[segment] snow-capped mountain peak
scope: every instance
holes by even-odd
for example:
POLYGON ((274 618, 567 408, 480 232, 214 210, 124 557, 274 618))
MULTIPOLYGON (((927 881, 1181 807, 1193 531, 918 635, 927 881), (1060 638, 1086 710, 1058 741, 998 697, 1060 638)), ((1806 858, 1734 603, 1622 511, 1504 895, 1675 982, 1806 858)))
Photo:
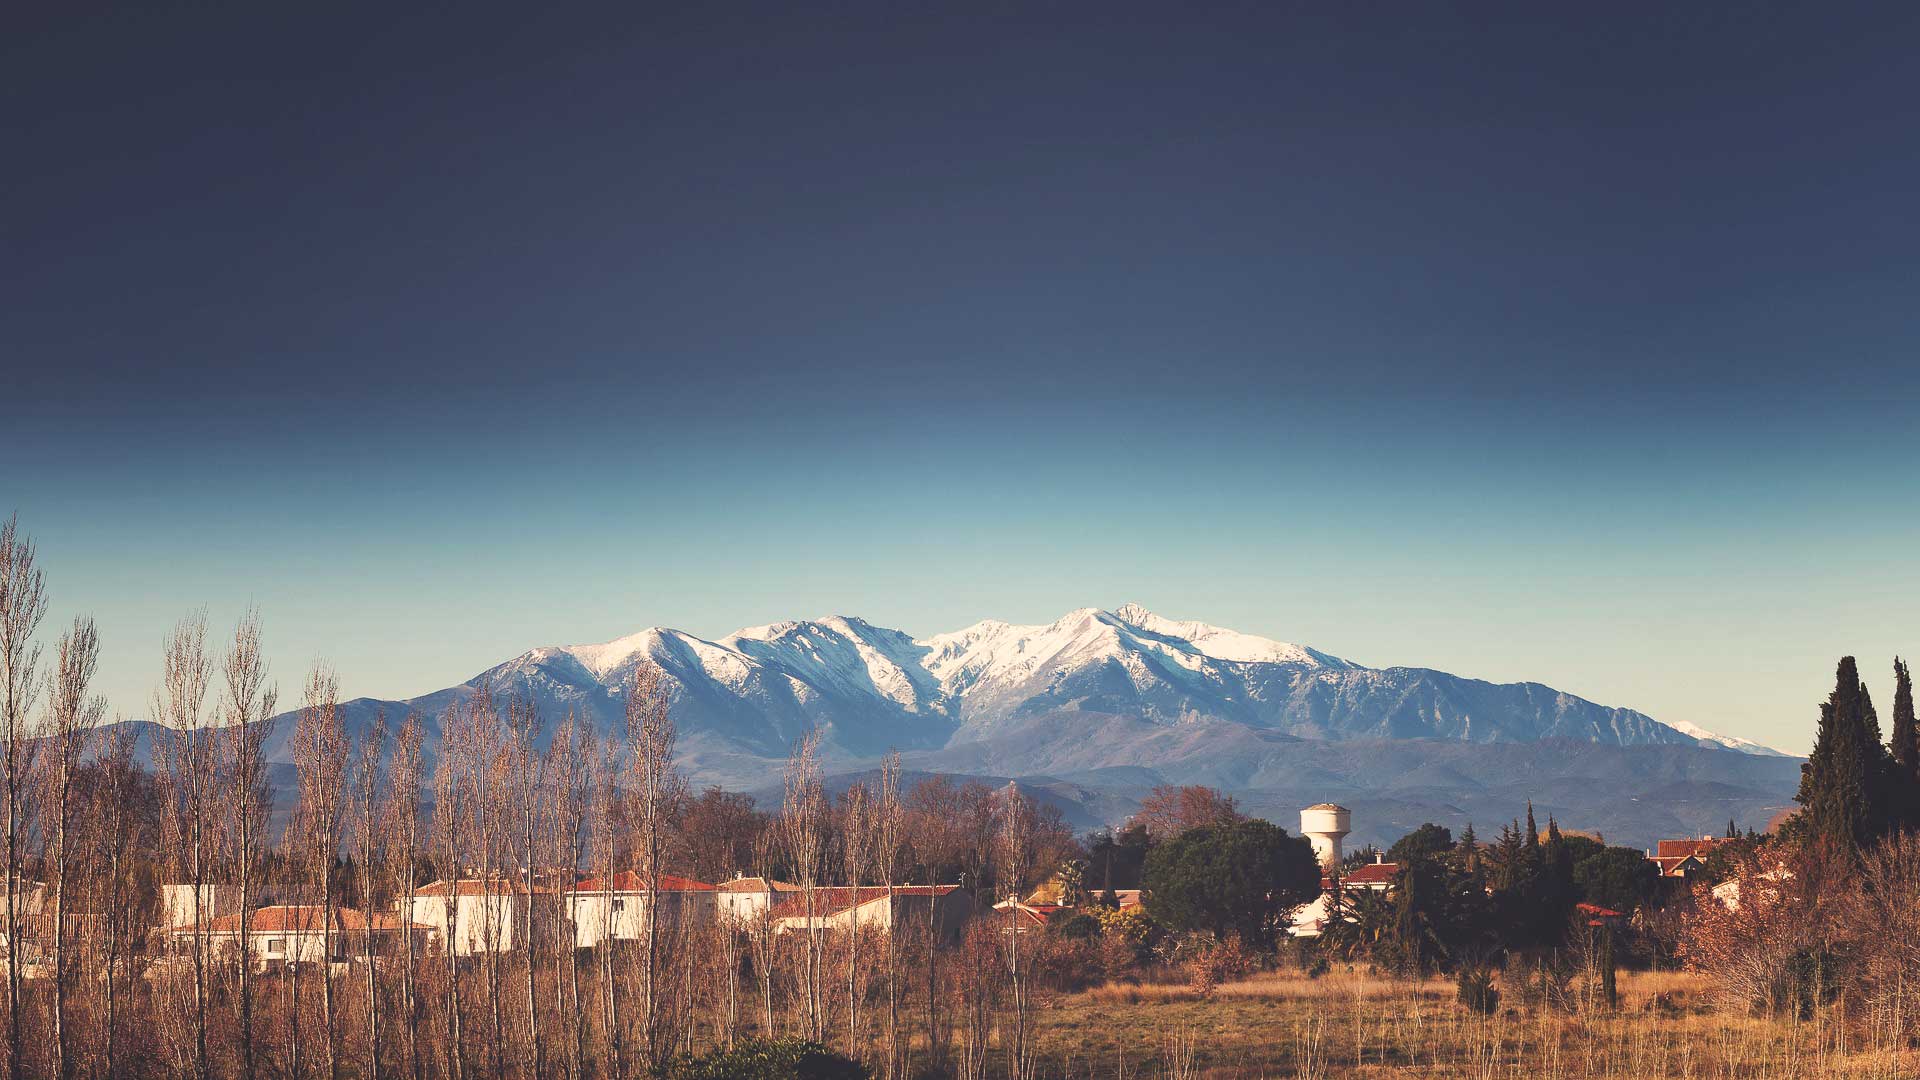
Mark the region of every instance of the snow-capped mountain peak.
POLYGON ((1420 668, 1368 669, 1309 647, 1189 620, 1170 619, 1131 602, 1112 610, 1081 607, 1047 624, 1017 625, 992 619, 921 639, 846 614, 748 627, 713 641, 659 626, 599 644, 536 649, 478 678, 523 680, 573 705, 617 703, 643 659, 667 674, 688 731, 709 727, 758 752, 781 752, 797 731, 819 726, 844 750, 868 751, 889 745, 932 747, 992 737, 995 731, 1059 712, 1133 717, 1159 726, 1221 721, 1303 739, 1429 738, 1491 743, 1566 738, 1623 745, 1705 745, 1754 754, 1773 753, 1749 741, 1716 735, 1683 722, 1663 724, 1633 710, 1605 707, 1535 684, 1493 685, 1420 668))

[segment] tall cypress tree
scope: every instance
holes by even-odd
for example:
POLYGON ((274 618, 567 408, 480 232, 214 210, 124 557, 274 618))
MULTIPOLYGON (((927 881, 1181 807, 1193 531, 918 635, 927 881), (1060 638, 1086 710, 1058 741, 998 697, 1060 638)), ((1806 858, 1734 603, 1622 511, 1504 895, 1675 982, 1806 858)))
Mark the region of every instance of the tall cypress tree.
POLYGON ((1895 686, 1890 744, 1891 753, 1901 772, 1909 780, 1920 781, 1920 727, 1916 723, 1911 679, 1907 665, 1897 656, 1894 663, 1895 686))
POLYGON ((1889 781, 1893 766, 1890 754, 1880 743, 1880 726, 1865 684, 1859 678, 1854 657, 1843 657, 1837 668, 1835 689, 1823 706, 1814 750, 1802 771, 1802 781, 1796 799, 1804 808, 1797 831, 1806 837, 1830 839, 1854 851, 1870 843, 1889 827, 1889 781))
POLYGON ((1529 800, 1527 804, 1525 840, 1526 846, 1530 849, 1536 848, 1539 843, 1539 833, 1535 821, 1533 806, 1529 800))
POLYGON ((1892 726, 1889 745, 1893 765, 1888 774, 1888 809, 1897 819, 1900 826, 1907 829, 1920 828, 1920 724, 1916 724, 1911 678, 1906 664, 1897 656, 1894 662, 1895 685, 1892 726))

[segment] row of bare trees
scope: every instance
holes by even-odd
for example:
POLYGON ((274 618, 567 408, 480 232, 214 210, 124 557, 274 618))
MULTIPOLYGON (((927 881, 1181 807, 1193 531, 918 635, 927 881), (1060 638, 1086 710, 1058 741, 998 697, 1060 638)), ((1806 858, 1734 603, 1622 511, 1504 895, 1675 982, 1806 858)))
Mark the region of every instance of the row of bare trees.
POLYGON ((204 616, 187 617, 165 638, 149 722, 104 724, 108 706, 91 690, 101 642, 91 621, 77 618, 43 659, 37 636, 49 603, 33 545, 10 520, 0 530, 0 794, 6 815, 5 954, 8 1075, 358 1078, 631 1077, 655 1073, 676 1057, 751 1036, 796 1036, 836 1046, 888 1077, 944 1071, 984 1076, 988 1038, 997 1038, 1013 1075, 1027 1072, 1026 999, 1018 933, 984 917, 953 939, 929 889, 901 901, 898 887, 958 882, 981 903, 1018 891, 1056 864, 1072 840, 1059 818, 1019 791, 929 777, 904 791, 898 756, 835 799, 825 781, 818 733, 797 740, 778 813, 761 812, 749 797, 713 789, 694 794, 678 766, 669 680, 642 663, 628 692, 625 727, 607 734, 570 712, 550 727, 531 698, 482 686, 438 715, 350 716, 332 671, 319 665, 305 678, 298 710, 279 718, 258 613, 246 612, 227 641, 210 644, 204 616), (777 898, 799 932, 779 933, 774 916, 699 920, 668 904, 670 875, 715 882, 742 873, 795 885, 777 898), (833 889, 880 889, 908 918, 828 931, 833 889), (609 889, 625 875, 647 895, 637 933, 615 920, 616 899, 584 908, 574 887, 582 873, 609 889))

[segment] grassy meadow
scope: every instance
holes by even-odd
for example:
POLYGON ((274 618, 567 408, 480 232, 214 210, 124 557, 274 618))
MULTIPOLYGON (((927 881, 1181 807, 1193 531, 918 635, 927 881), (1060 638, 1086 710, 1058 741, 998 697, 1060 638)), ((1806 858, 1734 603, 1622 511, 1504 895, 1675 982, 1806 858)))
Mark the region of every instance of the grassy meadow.
POLYGON ((1830 1012, 1802 1020, 1755 1017, 1718 1010, 1710 1000, 1711 987, 1701 976, 1680 972, 1620 973, 1618 1009, 1581 1004, 1554 1010, 1505 1003, 1491 1016, 1476 1015, 1457 1003, 1451 980, 1397 981, 1360 970, 1337 970, 1314 979, 1291 969, 1221 984, 1205 997, 1183 985, 1115 984, 1035 1002, 1039 1076, 1069 1078, 1312 1078, 1406 1076, 1477 1078, 1888 1078, 1920 1075, 1920 1052, 1860 1042, 1830 1012))

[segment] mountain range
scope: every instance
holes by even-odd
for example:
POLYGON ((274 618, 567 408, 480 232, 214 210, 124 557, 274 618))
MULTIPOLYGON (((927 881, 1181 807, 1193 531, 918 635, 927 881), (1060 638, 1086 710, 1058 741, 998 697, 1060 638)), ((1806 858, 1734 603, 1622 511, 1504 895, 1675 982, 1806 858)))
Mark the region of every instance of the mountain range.
MULTIPOLYGON (((485 686, 534 701, 550 727, 569 710, 609 735, 621 729, 626 688, 643 662, 664 672, 681 736, 681 764, 695 782, 749 790, 764 784, 802 732, 818 729, 830 767, 849 774, 868 767, 889 749, 901 750, 911 769, 1021 780, 1045 789, 1080 824, 1111 823, 1157 783, 1209 783, 1286 823, 1296 806, 1331 798, 1396 807, 1371 824, 1355 804, 1358 840, 1378 826, 1383 840, 1415 806, 1433 820, 1463 822, 1480 800, 1518 796, 1548 807, 1564 804, 1563 821, 1650 842, 1651 832, 1723 827, 1728 817, 1763 820, 1786 802, 1798 762, 1756 744, 1594 702, 1536 683, 1496 684, 1418 667, 1369 668, 1312 648, 1158 615, 1131 603, 1113 610, 1080 608, 1045 626, 988 621, 924 639, 845 615, 751 627, 712 641, 662 627, 599 644, 535 648, 453 686, 405 700, 354 699, 342 705, 347 724, 357 734, 383 709, 394 721, 416 709, 425 720, 431 756, 445 711, 485 686), (1651 815, 1632 804, 1651 795, 1686 809, 1651 815), (1529 795, 1508 789, 1525 779, 1529 795)), ((269 758, 289 762, 294 713, 277 723, 269 758)), ((1487 810, 1508 817, 1522 808, 1489 802, 1487 810)))

